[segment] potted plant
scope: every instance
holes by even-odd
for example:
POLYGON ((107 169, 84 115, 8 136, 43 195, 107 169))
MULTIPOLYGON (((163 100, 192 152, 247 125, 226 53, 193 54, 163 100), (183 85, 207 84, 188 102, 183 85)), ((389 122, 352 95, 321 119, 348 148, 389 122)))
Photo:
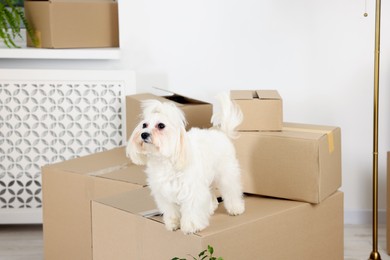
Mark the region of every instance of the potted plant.
POLYGON ((14 41, 17 37, 21 37, 21 25, 24 24, 26 31, 31 38, 34 45, 38 47, 38 40, 33 29, 26 19, 22 8, 16 5, 18 0, 0 0, 0 38, 8 48, 19 48, 14 41))

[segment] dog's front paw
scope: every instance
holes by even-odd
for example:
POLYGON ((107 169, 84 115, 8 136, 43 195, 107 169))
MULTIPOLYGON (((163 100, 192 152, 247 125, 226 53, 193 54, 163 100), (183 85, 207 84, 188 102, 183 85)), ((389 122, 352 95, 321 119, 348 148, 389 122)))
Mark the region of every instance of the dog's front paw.
POLYGON ((180 228, 183 233, 188 235, 191 234, 198 232, 202 230, 208 226, 208 223, 201 223, 201 221, 197 220, 194 218, 182 218, 180 228))
POLYGON ((228 211, 229 215, 233 215, 234 216, 239 215, 243 213, 244 213, 245 209, 245 205, 244 200, 239 200, 229 204, 230 205, 225 204, 226 210, 228 211))
POLYGON ((215 211, 218 207, 218 203, 219 205, 217 198, 213 198, 210 203, 210 210, 209 214, 212 215, 213 215, 215 211))
POLYGON ((180 228, 180 219, 176 217, 164 217, 164 221, 166 229, 169 231, 174 231, 180 228))

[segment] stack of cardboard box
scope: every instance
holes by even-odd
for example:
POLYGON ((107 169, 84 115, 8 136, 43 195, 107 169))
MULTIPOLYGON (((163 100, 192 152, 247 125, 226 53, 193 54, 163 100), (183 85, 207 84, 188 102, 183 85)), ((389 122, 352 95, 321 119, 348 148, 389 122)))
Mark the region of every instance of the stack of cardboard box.
MULTIPOLYGON (((276 91, 243 91, 230 94, 243 110, 245 119, 240 128, 240 136, 235 142, 237 153, 242 169, 242 178, 245 194, 246 212, 239 216, 229 216, 221 204, 210 220, 210 226, 194 235, 184 235, 181 231, 171 232, 166 230, 160 215, 156 214, 156 206, 145 181, 142 167, 133 165, 125 155, 124 147, 60 163, 43 167, 43 195, 45 259, 117 259, 168 259, 196 256, 210 245, 214 247, 215 254, 226 259, 343 259, 343 193, 337 191, 341 184, 341 165, 340 128, 334 127, 282 123, 282 100, 276 91)), ((127 132, 129 136, 138 119, 140 100, 154 98, 175 101, 184 111, 190 126, 209 127, 212 109, 210 104, 176 95, 165 97, 157 97, 146 93, 127 97, 127 132)))

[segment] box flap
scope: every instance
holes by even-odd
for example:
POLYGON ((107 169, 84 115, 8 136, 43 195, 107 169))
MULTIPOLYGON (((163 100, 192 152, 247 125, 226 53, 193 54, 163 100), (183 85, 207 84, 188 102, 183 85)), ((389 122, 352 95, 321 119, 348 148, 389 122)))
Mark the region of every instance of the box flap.
POLYGON ((169 92, 173 94, 172 95, 162 96, 155 95, 150 93, 144 93, 132 95, 130 97, 135 99, 141 102, 141 101, 151 99, 156 99, 162 102, 167 102, 165 101, 169 100, 175 103, 178 107, 183 107, 181 106, 187 105, 187 106, 192 104, 197 105, 210 105, 209 103, 194 99, 190 98, 171 92, 169 92))
POLYGON ((251 100, 255 99, 266 100, 280 100, 281 98, 277 90, 234 90, 230 91, 231 99, 238 100, 251 100))
POLYGON ((209 104, 209 103, 195 99, 182 95, 178 93, 167 90, 162 88, 154 87, 154 88, 164 92, 166 92, 170 95, 164 95, 165 98, 170 100, 178 104, 209 104))
POLYGON ((273 90, 257 90, 256 92, 259 99, 264 100, 280 100, 281 98, 281 97, 278 92, 279 91, 273 90))
POLYGON ((142 185, 146 185, 146 179, 143 166, 134 165, 126 156, 125 151, 125 146, 107 151, 101 152, 94 154, 50 165, 44 166, 46 168, 56 168, 68 172, 82 175, 86 175, 132 183, 142 185))
POLYGON ((104 198, 95 199, 94 201, 128 212, 133 214, 149 216, 151 212, 157 212, 157 207, 154 201, 152 196, 150 195, 151 191, 148 187, 131 191, 125 193, 104 198))
POLYGON ((288 123, 284 123, 284 125, 282 129, 283 132, 288 133, 289 131, 293 133, 301 133, 301 135, 309 136, 310 135, 319 135, 320 137, 325 136, 328 140, 328 149, 331 154, 334 151, 335 147, 335 140, 334 134, 336 130, 340 132, 340 128, 332 126, 328 126, 310 125, 306 124, 288 123))
POLYGON ((307 132, 309 132, 318 133, 324 135, 328 132, 330 132, 339 127, 333 126, 316 125, 299 123, 284 122, 283 125, 284 132, 285 131, 301 131, 303 132, 306 128, 307 132))
POLYGON ((112 167, 118 167, 132 162, 127 158, 125 152, 125 147, 121 147, 119 148, 115 148, 111 150, 107 151, 100 152, 93 154, 61 162, 49 165, 44 167, 49 167, 58 168, 62 170, 71 172, 75 173, 84 174, 92 173, 98 171, 102 169, 108 169, 112 167))
POLYGON ((88 174, 91 175, 102 178, 126 182, 137 184, 145 186, 147 185, 146 179, 146 175, 144 171, 144 167, 129 163, 124 165, 123 165, 116 169, 111 170, 106 173, 99 175, 95 175, 96 173, 97 172, 91 173, 88 174))
POLYGON ((257 95, 256 91, 248 90, 231 90, 230 95, 231 99, 236 100, 251 100, 257 97, 257 95))
POLYGON ((141 94, 136 94, 128 96, 126 97, 129 98, 134 99, 140 102, 144 101, 145 100, 152 99, 156 99, 162 102, 166 101, 166 99, 162 96, 158 96, 151 93, 139 93, 141 94))

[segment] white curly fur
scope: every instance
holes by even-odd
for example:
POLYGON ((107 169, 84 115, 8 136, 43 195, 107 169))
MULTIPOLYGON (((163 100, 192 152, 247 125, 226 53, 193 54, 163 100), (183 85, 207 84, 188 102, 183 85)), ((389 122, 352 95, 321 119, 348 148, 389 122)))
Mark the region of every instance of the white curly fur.
POLYGON ((162 212, 165 225, 168 230, 175 230, 179 228, 186 234, 194 233, 203 229, 209 225, 209 218, 218 206, 213 187, 218 188, 223 198, 226 210, 231 215, 243 214, 245 208, 242 193, 239 164, 235 154, 235 149, 230 139, 235 136, 235 128, 242 122, 242 114, 238 107, 231 101, 229 95, 220 95, 219 102, 221 107, 220 112, 214 114, 212 120, 214 127, 210 129, 193 128, 186 133, 185 127, 186 123, 184 113, 172 103, 153 100, 145 101, 142 106, 143 110, 142 120, 131 135, 126 148, 127 155, 135 164, 146 165, 147 180, 158 208, 162 212))

